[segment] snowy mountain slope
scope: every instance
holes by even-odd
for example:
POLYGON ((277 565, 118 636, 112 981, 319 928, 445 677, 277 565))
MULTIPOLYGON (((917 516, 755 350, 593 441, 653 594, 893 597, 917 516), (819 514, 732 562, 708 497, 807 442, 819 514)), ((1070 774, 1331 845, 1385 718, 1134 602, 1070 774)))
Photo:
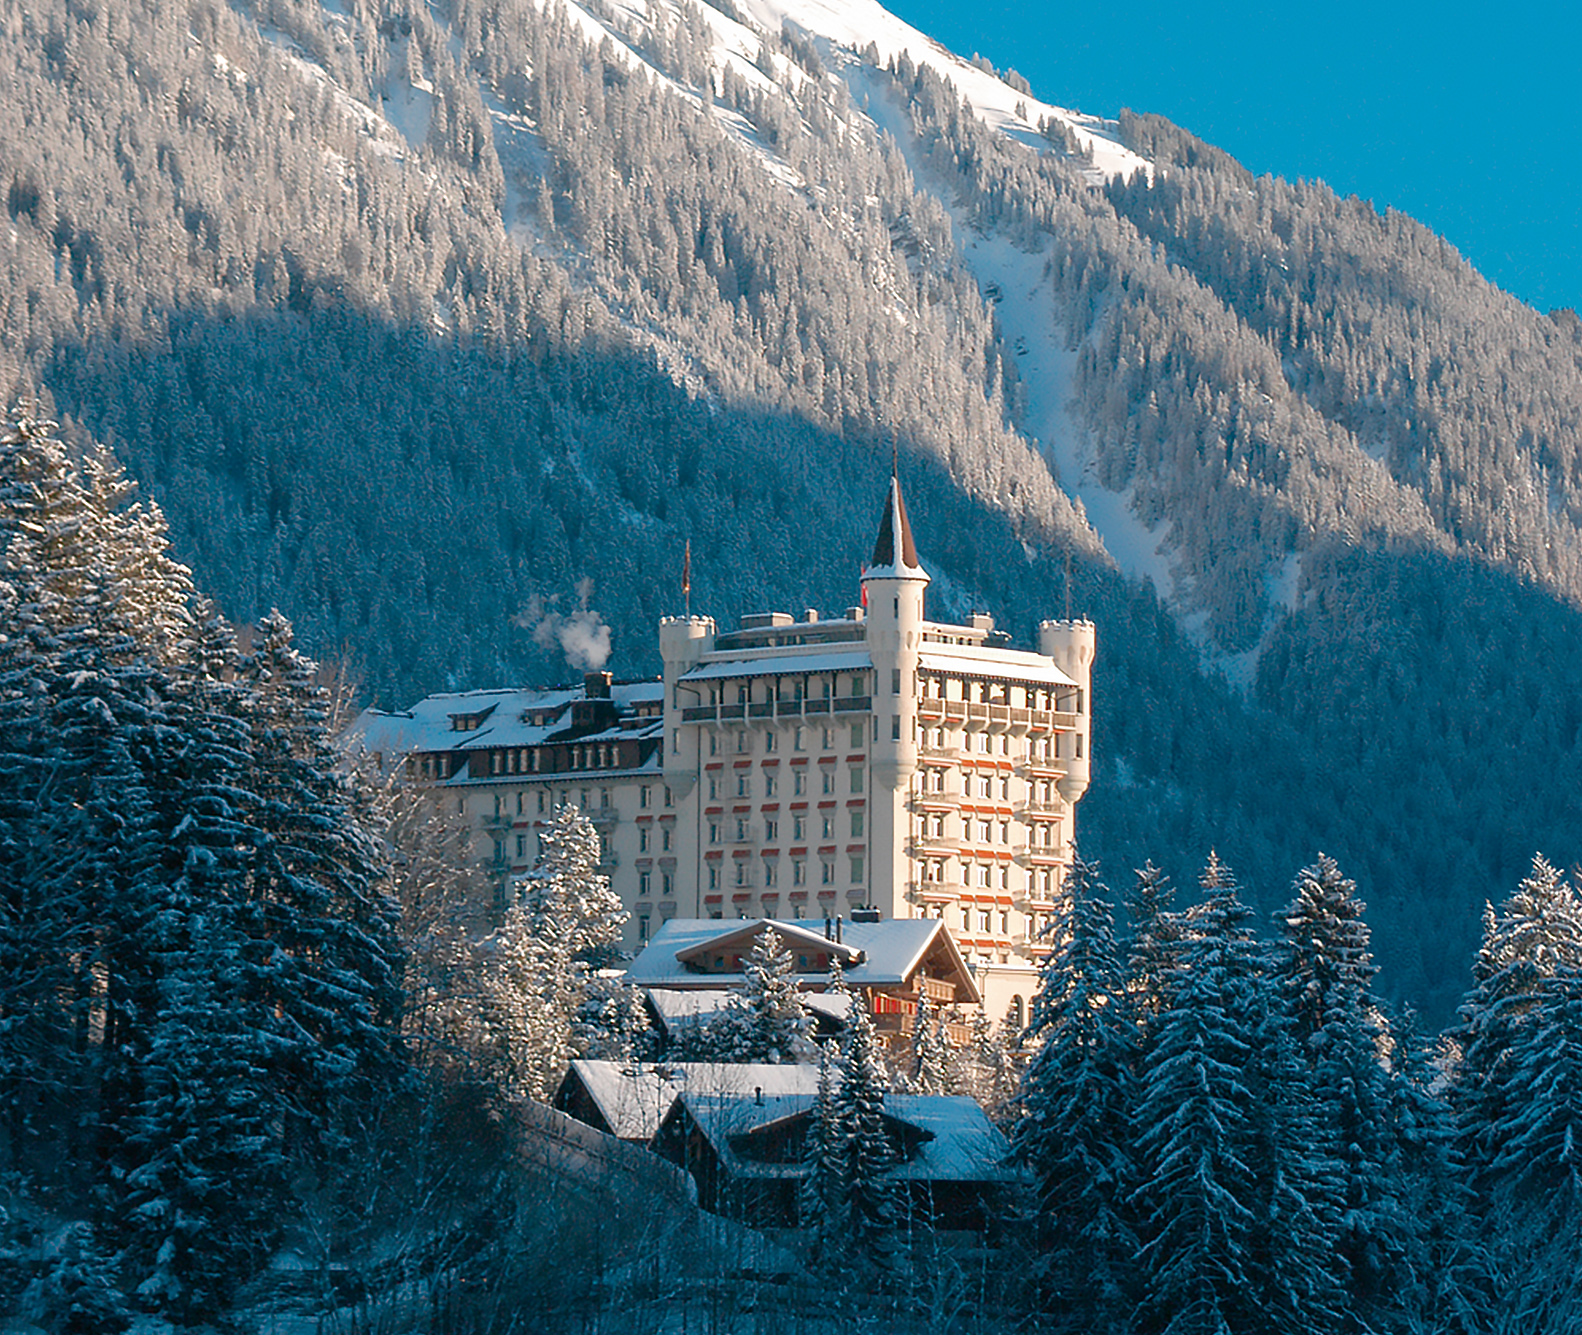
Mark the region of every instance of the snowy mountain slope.
POLYGON ((967 100, 984 123, 1022 143, 1036 147, 1045 143, 1037 127, 1046 116, 1064 125, 1092 155, 1092 179, 1151 171, 1151 163, 1120 143, 1114 132, 1116 124, 1038 100, 966 61, 870 0, 740 0, 740 6, 765 32, 777 32, 786 24, 820 38, 849 55, 860 55, 872 47, 883 65, 905 52, 914 64, 934 68, 967 100))

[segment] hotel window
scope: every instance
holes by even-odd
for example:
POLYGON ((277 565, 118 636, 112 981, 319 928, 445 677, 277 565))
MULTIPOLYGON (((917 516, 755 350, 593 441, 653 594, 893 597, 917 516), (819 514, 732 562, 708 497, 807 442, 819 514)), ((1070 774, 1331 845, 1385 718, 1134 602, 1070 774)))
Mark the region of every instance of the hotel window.
POLYGON ((833 794, 834 790, 834 772, 832 768, 826 767, 821 769, 821 792, 826 795, 833 794))
POLYGON ((673 806, 673 796, 670 788, 666 785, 663 790, 664 802, 664 807, 668 809, 673 806))
POLYGON ((710 890, 719 890, 719 867, 718 863, 710 862, 707 869, 707 883, 710 890))
POLYGON ((745 841, 748 837, 748 821, 744 818, 738 818, 735 823, 735 837, 737 842, 745 841))
POLYGON ((649 939, 650 917, 647 915, 640 915, 638 920, 639 934, 640 942, 646 944, 649 939))
POLYGON ((773 752, 777 750, 777 733, 771 729, 764 733, 764 749, 768 752, 773 752))
POLYGON ((805 740, 805 730, 803 726, 799 725, 793 729, 793 750, 800 752, 804 750, 805 740))
POLYGON ((749 795, 749 776, 746 770, 737 772, 736 779, 736 796, 741 797, 745 797, 749 795))
POLYGON ((771 888, 775 886, 777 882, 777 864, 772 859, 764 862, 764 884, 766 888, 771 888))
POLYGON ((979 931, 986 933, 991 931, 991 915, 989 911, 985 910, 980 910, 979 915, 979 931))
POLYGON ((708 826, 709 832, 709 844, 719 844, 719 827, 718 822, 711 821, 708 826))
POLYGON ((708 796, 711 800, 718 798, 718 779, 717 775, 711 773, 708 777, 708 796))
POLYGON ((833 746, 833 730, 828 727, 822 728, 822 750, 830 750, 833 746))
POLYGON ((748 872, 749 865, 746 859, 736 861, 734 881, 737 887, 744 887, 750 884, 748 872))
POLYGON ((671 851, 672 845, 672 832, 670 826, 663 826, 661 829, 661 850, 665 852, 671 851))
POLYGON ((864 812, 860 809, 851 811, 851 831, 853 837, 861 837, 864 833, 864 812))
POLYGON ((661 882, 662 894, 669 896, 673 894, 674 888, 674 878, 673 873, 669 871, 662 872, 661 882))
POLYGON ((821 862, 821 882, 824 884, 833 884, 834 880, 834 865, 832 861, 825 860, 821 862))
POLYGON ((800 814, 793 817, 793 839, 800 841, 806 839, 806 818, 800 814))
POLYGON ((776 774, 772 773, 766 773, 764 783, 765 797, 772 797, 776 796, 776 774))
POLYGON ((861 748, 864 744, 864 732, 862 723, 856 723, 851 725, 850 733, 851 745, 853 749, 861 748))
POLYGON ((546 795, 545 791, 541 790, 537 794, 537 813, 541 815, 545 813, 546 809, 546 795))
POLYGON ((526 858, 526 838, 525 834, 518 834, 516 837, 516 858, 519 860, 526 858))
POLYGON ((639 852, 645 853, 649 851, 651 833, 649 827, 645 825, 639 827, 638 833, 639 839, 639 852))
POLYGON ((899 695, 902 689, 901 685, 902 673, 899 667, 891 669, 891 694, 895 695, 899 695))
POLYGON ((794 859, 791 864, 792 870, 792 885, 797 886, 805 885, 806 877, 806 865, 804 859, 794 859))
POLYGON ((644 871, 639 874, 639 894, 643 897, 648 897, 651 893, 651 872, 644 871))
POLYGON ((709 755, 714 756, 717 752, 717 735, 711 730, 709 734, 708 751, 709 755))
POLYGON ((772 842, 776 840, 778 836, 778 830, 777 821, 773 818, 767 818, 765 821, 765 841, 772 842))
POLYGON ((641 809, 648 809, 651 804, 651 785, 642 785, 639 791, 639 805, 641 809))
POLYGON ((862 770, 858 768, 852 768, 850 772, 850 792, 853 794, 859 794, 863 792, 863 787, 864 779, 862 770))
POLYGON ((864 859, 861 855, 851 857, 850 862, 851 882, 858 885, 862 882, 864 874, 864 859))
POLYGON ((826 840, 834 837, 832 817, 828 814, 823 814, 821 818, 821 837, 826 840))
POLYGON ((736 748, 737 753, 748 753, 751 748, 751 735, 747 730, 743 729, 736 733, 736 748))

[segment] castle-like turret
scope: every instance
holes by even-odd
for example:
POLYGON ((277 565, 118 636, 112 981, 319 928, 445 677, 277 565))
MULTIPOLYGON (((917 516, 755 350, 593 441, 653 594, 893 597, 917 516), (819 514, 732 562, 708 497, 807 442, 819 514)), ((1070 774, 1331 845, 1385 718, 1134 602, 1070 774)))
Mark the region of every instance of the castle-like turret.
POLYGON ((680 678, 697 665, 715 646, 716 624, 710 616, 663 617, 658 628, 663 667, 665 732, 663 754, 665 782, 678 801, 688 795, 697 782, 699 758, 694 744, 685 747, 680 726, 685 708, 699 703, 696 689, 678 685, 680 678))
POLYGON ((892 476, 870 563, 861 579, 866 607, 865 638, 873 666, 871 773, 876 800, 872 804, 872 885, 885 888, 887 898, 907 882, 907 815, 903 798, 917 769, 917 671, 923 631, 924 594, 931 578, 920 565, 897 477, 892 476))
POLYGON ((1067 770, 1059 785, 1060 793, 1068 803, 1075 803, 1086 791, 1090 779, 1091 733, 1091 672, 1096 650, 1096 631, 1092 621, 1083 620, 1046 620, 1039 625, 1039 651, 1052 659, 1077 687, 1070 701, 1062 701, 1061 706, 1076 715, 1076 728, 1068 737, 1072 754, 1064 758, 1067 770))

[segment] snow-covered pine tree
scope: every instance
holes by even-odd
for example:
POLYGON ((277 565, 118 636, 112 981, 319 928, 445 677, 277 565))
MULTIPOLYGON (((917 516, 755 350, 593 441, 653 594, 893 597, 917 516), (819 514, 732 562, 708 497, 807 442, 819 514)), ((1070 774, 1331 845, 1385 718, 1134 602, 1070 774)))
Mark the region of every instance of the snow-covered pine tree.
POLYGON ((1531 1010, 1523 1018, 1501 1078, 1500 1101, 1509 1114, 1488 1142, 1494 1150, 1483 1178, 1498 1265, 1511 1308, 1524 1330, 1551 1332, 1575 1330, 1582 1321, 1582 968, 1564 962, 1538 983, 1531 1010))
POLYGON ((344 1097, 373 1097, 382 1082, 399 1076, 395 1023, 399 1010, 401 950, 396 932, 398 912, 385 887, 383 849, 366 827, 328 730, 328 698, 314 662, 295 649, 290 621, 273 611, 260 622, 254 650, 240 662, 250 734, 250 780, 261 802, 249 918, 244 932, 256 945, 255 994, 277 1014, 284 1069, 292 1072, 304 1132, 329 1129, 335 1104, 344 1097))
POLYGON ((1206 898, 1198 907, 1167 975, 1155 1042, 1143 1061, 1141 1090, 1132 1110, 1132 1135, 1138 1150, 1138 1183, 1130 1199, 1141 1237, 1142 1297, 1137 1317, 1140 1329, 1176 1335, 1220 1335, 1257 1326, 1256 1296, 1259 1188, 1250 1160, 1257 1112, 1248 1080, 1258 1009, 1258 949, 1230 870, 1213 853, 1200 881, 1206 898))
POLYGON ((1057 1254, 1051 1277, 1059 1294, 1075 1296, 1076 1305, 1102 1327, 1115 1322, 1131 1307, 1136 1238, 1123 1203, 1136 1187, 1134 1129, 1127 1115, 1135 1097, 1132 1072, 1136 1034, 1115 939, 1111 905, 1095 867, 1076 856, 1064 881, 1062 910, 1050 939, 1055 947, 1043 963, 1026 1039, 1035 1048, 1020 1085, 1020 1116, 1011 1135, 1012 1157, 1033 1175, 1044 1233, 1057 1254))
POLYGON ((476 1005, 471 1023, 471 1044, 484 1058, 505 1093, 547 1102, 577 1050, 573 1023, 586 998, 594 962, 607 957, 618 942, 626 913, 600 870, 600 839, 596 828, 573 806, 559 808, 541 839, 541 854, 520 901, 508 908, 500 928, 483 941, 478 949, 476 1005))
POLYGON ((893 1278, 899 1265, 902 1242, 900 1228, 903 1206, 889 1172, 896 1160, 884 1122, 885 1071, 870 1013, 859 997, 854 997, 843 1051, 842 1076, 836 1100, 836 1117, 843 1159, 841 1212, 847 1225, 848 1252, 853 1262, 866 1268, 878 1287, 893 1278))
POLYGON ((1525 1111, 1513 1101, 1513 1065, 1547 978, 1582 967, 1582 905, 1568 880, 1540 855, 1535 856, 1530 873, 1498 911, 1485 911, 1484 935, 1474 967, 1474 986, 1461 1008, 1461 1020, 1457 1035, 1463 1053, 1451 1089, 1466 1161, 1480 1188, 1491 1189, 1499 1175, 1493 1166, 1525 1111))
POLYGON ((768 924, 755 936, 743 970, 743 982, 728 995, 726 1006, 708 1023, 703 1042, 713 1060, 736 1063, 793 1064, 809 1054, 809 1015, 795 976, 795 958, 778 932, 768 924))
POLYGON ((1356 888, 1331 857, 1322 856, 1296 875, 1293 900, 1277 917, 1281 936, 1271 951, 1271 977, 1278 996, 1279 1022, 1287 1028, 1304 1065, 1320 1135, 1308 1152, 1332 1163, 1339 1175, 1340 1197, 1326 1203, 1332 1215, 1323 1225, 1333 1230, 1351 1298, 1365 1322, 1381 1321, 1428 1265, 1422 1223, 1406 1206, 1410 1191, 1392 1117, 1394 1106, 1379 999, 1370 990, 1375 971, 1370 952, 1370 937, 1356 888))
POLYGON ((945 1030, 945 1019, 928 996, 926 990, 920 990, 915 1017, 906 1073, 907 1087, 915 1094, 937 1096, 953 1093, 957 1084, 956 1057, 945 1030))
POLYGON ((803 1151, 804 1174, 799 1189, 799 1219, 808 1236, 809 1260, 820 1269, 835 1269, 843 1258, 847 1231, 846 1155, 838 1101, 839 1061, 827 1046, 820 1048, 819 1080, 803 1151))
POLYGON ((1251 1269, 1255 1291, 1270 1328, 1295 1335, 1317 1335, 1343 1328, 1350 1315, 1344 1284, 1345 1268, 1335 1254, 1341 1230, 1342 1177, 1318 1103, 1313 1096, 1307 1056, 1298 1046, 1272 979, 1261 979, 1254 1056, 1247 1075, 1254 1102, 1252 1137, 1247 1160, 1258 1188, 1251 1269))
POLYGON ((1173 962, 1173 953, 1182 935, 1182 924, 1173 909, 1175 891, 1169 877, 1149 860, 1137 871, 1123 901, 1127 922, 1126 984, 1138 1022, 1145 1029, 1160 1009, 1165 976, 1173 962))

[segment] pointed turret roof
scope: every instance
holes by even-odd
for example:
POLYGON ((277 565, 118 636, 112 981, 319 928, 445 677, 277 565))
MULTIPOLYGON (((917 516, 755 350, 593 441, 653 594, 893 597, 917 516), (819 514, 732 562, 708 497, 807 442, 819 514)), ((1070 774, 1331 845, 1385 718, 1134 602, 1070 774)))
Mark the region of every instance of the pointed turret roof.
POLYGON ((918 561, 915 545, 906 513, 898 478, 892 475, 889 491, 881 519, 870 565, 864 575, 864 579, 882 578, 917 579, 927 582, 929 577, 918 561))

